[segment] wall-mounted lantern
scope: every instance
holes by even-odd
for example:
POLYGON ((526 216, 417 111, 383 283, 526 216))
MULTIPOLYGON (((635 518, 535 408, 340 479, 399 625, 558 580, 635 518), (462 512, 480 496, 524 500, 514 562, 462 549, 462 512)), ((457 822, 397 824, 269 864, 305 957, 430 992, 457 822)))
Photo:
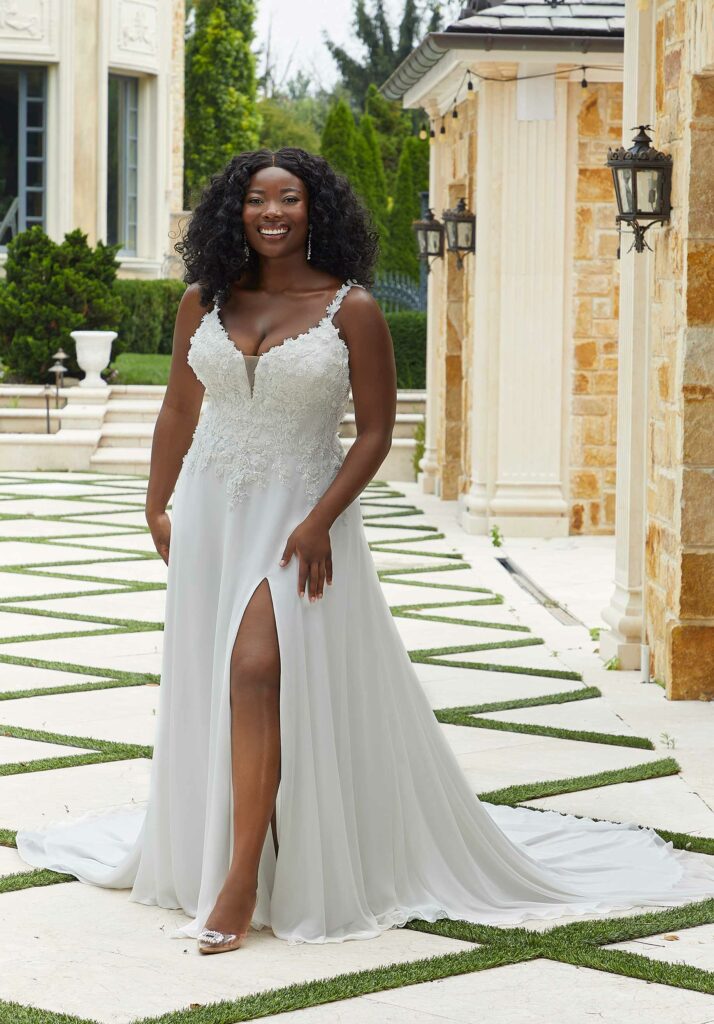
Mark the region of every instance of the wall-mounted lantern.
POLYGON ((442 211, 448 251, 457 254, 457 265, 460 270, 463 265, 463 254, 475 252, 475 216, 466 207, 465 199, 461 197, 454 208, 442 211))
POLYGON ((430 269, 429 259, 443 257, 443 250, 444 234, 443 225, 435 218, 432 210, 428 209, 425 219, 413 221, 412 226, 417 238, 419 258, 425 261, 427 273, 430 269))
POLYGON ((625 223, 632 227, 634 235, 633 246, 636 252, 643 252, 645 247, 651 249, 644 238, 646 230, 653 224, 669 221, 671 213, 672 156, 655 150, 651 145, 651 138, 647 133, 651 126, 639 125, 631 148, 626 150, 622 147, 609 150, 607 164, 612 170, 619 213, 616 218, 618 225, 625 223))

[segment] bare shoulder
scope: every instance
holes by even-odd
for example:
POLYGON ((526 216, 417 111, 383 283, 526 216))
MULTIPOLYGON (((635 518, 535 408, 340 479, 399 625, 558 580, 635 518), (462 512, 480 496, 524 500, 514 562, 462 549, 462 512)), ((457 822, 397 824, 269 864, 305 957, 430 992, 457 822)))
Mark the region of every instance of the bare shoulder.
POLYGON ((381 309, 378 303, 370 291, 361 286, 355 286, 350 289, 345 296, 341 306, 342 309, 354 310, 355 314, 369 315, 373 315, 381 314, 381 309))
POLYGON ((176 320, 176 326, 180 334, 191 334, 198 326, 205 314, 212 309, 212 302, 207 307, 201 304, 201 289, 199 283, 191 283, 185 290, 179 303, 176 320))
POLYGON ((366 288, 353 286, 345 296, 336 317, 339 326, 349 341, 349 335, 359 334, 363 336, 365 331, 389 334, 387 323, 381 308, 375 298, 366 288))
POLYGON ((212 302, 207 306, 203 306, 201 302, 201 287, 198 282, 194 282, 186 287, 179 304, 179 309, 184 315, 198 314, 201 316, 212 307, 212 302))

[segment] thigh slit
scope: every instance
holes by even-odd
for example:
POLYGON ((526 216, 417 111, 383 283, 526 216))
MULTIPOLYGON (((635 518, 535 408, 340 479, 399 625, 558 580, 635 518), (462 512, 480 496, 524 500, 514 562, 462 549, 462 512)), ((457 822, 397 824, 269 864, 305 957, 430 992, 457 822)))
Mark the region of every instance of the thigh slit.
MULTIPOLYGON (((264 575, 254 588, 244 608, 236 630, 230 655, 229 686, 231 709, 231 748, 233 752, 233 698, 240 691, 241 686, 263 688, 268 692, 274 687, 278 710, 278 743, 280 739, 280 722, 279 717, 281 670, 281 656, 273 597, 268 577, 264 575)), ((276 858, 278 853, 277 818, 276 810, 277 794, 276 788, 276 800, 273 804, 270 825, 276 858)), ((278 751, 278 788, 280 777, 280 755, 278 751)))

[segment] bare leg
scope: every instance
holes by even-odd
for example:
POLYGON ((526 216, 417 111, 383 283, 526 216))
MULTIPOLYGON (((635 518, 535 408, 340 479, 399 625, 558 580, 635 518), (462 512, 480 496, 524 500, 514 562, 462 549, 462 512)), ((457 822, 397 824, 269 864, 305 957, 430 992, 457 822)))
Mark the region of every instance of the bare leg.
POLYGON ((259 862, 268 826, 272 823, 273 841, 277 851, 277 840, 274 807, 280 776, 280 652, 269 584, 264 578, 254 592, 244 612, 236 637, 231 658, 230 676, 232 773, 234 809, 234 839, 233 856, 225 882, 206 924, 207 928, 238 934, 248 929, 254 906, 259 862))

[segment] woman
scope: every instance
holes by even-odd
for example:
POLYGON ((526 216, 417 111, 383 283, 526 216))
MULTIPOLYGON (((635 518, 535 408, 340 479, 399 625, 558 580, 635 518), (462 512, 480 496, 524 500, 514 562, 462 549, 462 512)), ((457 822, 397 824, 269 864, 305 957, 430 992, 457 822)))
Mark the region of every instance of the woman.
POLYGON ((117 807, 39 832, 19 831, 17 849, 32 864, 71 873, 92 884, 131 888, 132 901, 182 909, 194 918, 174 934, 196 936, 201 953, 239 948, 251 924, 295 943, 367 938, 412 919, 454 918, 496 924, 657 904, 672 905, 714 895, 714 871, 676 851, 651 830, 482 804, 474 795, 428 703, 379 586, 362 524, 358 497, 389 451, 396 399, 394 356, 386 322, 369 291, 377 246, 367 216, 346 182, 320 158, 293 148, 239 154, 209 184, 181 245, 188 285, 178 312, 168 386, 154 434, 145 516, 156 547, 168 566, 162 681, 148 807, 117 807), (344 456, 337 433, 352 389, 358 437, 344 456), (172 522, 165 511, 173 492, 172 522))

